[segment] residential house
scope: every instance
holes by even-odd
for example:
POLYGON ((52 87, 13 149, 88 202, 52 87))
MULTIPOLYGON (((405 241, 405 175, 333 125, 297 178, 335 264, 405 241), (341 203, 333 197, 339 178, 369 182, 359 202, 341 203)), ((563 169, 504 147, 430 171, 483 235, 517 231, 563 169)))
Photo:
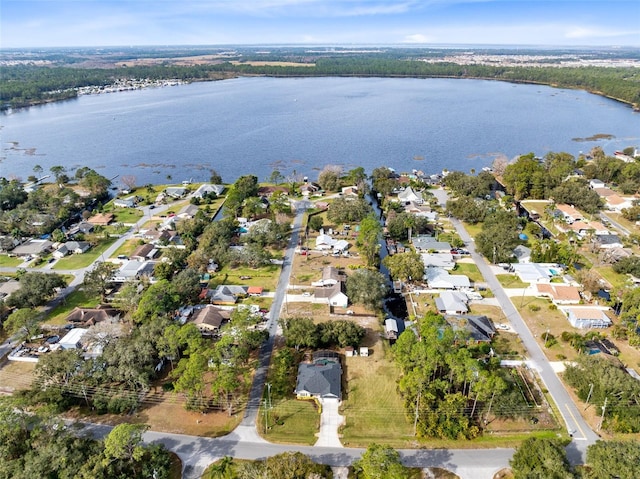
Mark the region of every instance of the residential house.
POLYGON ((220 285, 214 290, 209 290, 208 295, 212 304, 227 305, 234 305, 239 299, 247 296, 247 286, 227 285, 220 285))
POLYGON ((600 188, 605 188, 606 186, 605 182, 599 179, 594 179, 596 178, 589 180, 589 185, 592 189, 596 190, 600 188))
POLYGON ((436 308, 440 313, 451 314, 466 314, 469 310, 467 305, 468 299, 467 295, 459 291, 443 291, 435 300, 436 308))
POLYGON ((122 314, 121 311, 109 305, 100 305, 94 308, 88 308, 76 307, 69 313, 65 319, 66 323, 70 323, 75 326, 88 327, 101 322, 115 322, 119 320, 122 314))
POLYGON ((577 221, 568 226, 567 224, 565 228, 558 228, 564 231, 573 231, 579 238, 583 239, 592 234, 598 235, 603 234, 609 234, 609 230, 601 223, 597 221, 588 222, 584 221, 577 221))
POLYGON ((314 302, 319 303, 326 303, 334 307, 346 308, 348 305, 348 297, 344 292, 344 282, 339 282, 333 285, 320 287, 316 287, 314 291, 314 302))
POLYGON ((558 266, 539 263, 515 263, 510 265, 511 268, 522 282, 533 284, 534 283, 545 282, 549 282, 552 276, 561 272, 558 266))
POLYGON ((421 195, 417 193, 409 186, 403 190, 398 193, 397 197, 399 201, 406 205, 407 204, 412 202, 419 205, 423 203, 423 199, 421 195))
POLYGON ((298 188, 303 196, 308 196, 312 195, 316 193, 321 189, 319 186, 312 183, 305 183, 298 188))
POLYGON ((531 259, 531 249, 523 245, 517 245, 513 251, 515 256, 519 263, 529 263, 531 259))
POLYGON ((332 266, 325 266, 322 271, 322 278, 320 281, 312 282, 311 285, 315 287, 321 287, 332 286, 338 283, 346 281, 346 274, 341 270, 332 266))
POLYGON ((458 290, 465 289, 469 289, 471 285, 469 278, 465 275, 452 275, 447 271, 441 268, 427 268, 424 278, 427 282, 429 288, 434 289, 454 289, 458 290))
POLYGON ((87 252, 91 248, 91 244, 89 242, 81 241, 68 241, 63 244, 55 251, 51 254, 56 258, 59 259, 64 257, 68 254, 81 254, 87 252))
POLYGON ((315 250, 330 250, 337 241, 329 235, 321 232, 316 238, 315 243, 315 250))
POLYGON ((165 194, 175 199, 179 199, 184 197, 185 196, 187 192, 187 188, 183 187, 167 187, 164 191, 165 194))
POLYGON ((572 285, 555 283, 538 283, 534 286, 536 287, 538 296, 548 297, 555 305, 580 304, 581 298, 578 288, 572 285))
POLYGON ((106 226, 112 222, 115 216, 111 213, 98 213, 87 219, 87 222, 95 226, 106 226))
POLYGON ((445 320, 455 332, 462 331, 464 336, 468 341, 490 343, 496 332, 495 328, 492 322, 488 317, 481 315, 466 315, 462 316, 458 315, 445 315, 445 320))
POLYGON ((263 292, 263 287, 259 286, 249 286, 247 289, 247 294, 250 296, 259 297, 257 296, 262 296, 263 292))
POLYGON ((134 208, 137 204, 137 199, 134 195, 126 198, 117 198, 113 201, 113 205, 117 207, 128 208, 134 208))
POLYGON ((437 241, 436 237, 430 236, 420 235, 412 237, 412 242, 417 252, 429 252, 446 253, 451 251, 451 247, 450 243, 437 241))
POLYGON ((190 219, 194 217, 198 213, 199 209, 197 205, 189 204, 184 207, 181 210, 177 215, 178 218, 183 219, 190 219))
POLYGON ((203 335, 211 335, 218 332, 223 322, 229 320, 231 312, 230 311, 221 309, 211 305, 206 305, 206 306, 197 311, 193 317, 192 321, 193 323, 203 335))
POLYGON ((568 320, 572 326, 579 329, 600 328, 604 328, 609 327, 612 323, 606 313, 602 308, 590 307, 566 307, 560 308, 567 316, 568 320))
POLYGON ((142 261, 153 259, 156 255, 158 251, 153 244, 144 244, 139 246, 134 250, 130 256, 131 260, 139 261, 144 262, 142 261))
POLYGON ((562 204, 557 205, 557 209, 560 213, 562 217, 566 222, 570 224, 576 221, 583 219, 583 215, 572 205, 562 204))
POLYGON ((79 234, 87 234, 93 232, 95 226, 90 223, 85 221, 80 222, 80 223, 73 225, 68 229, 66 233, 68 237, 72 238, 79 234))
POLYGON ((124 262, 112 278, 113 282, 126 282, 140 279, 144 276, 149 277, 153 282, 153 273, 156 262, 146 261, 141 261, 130 260, 124 262))
POLYGON ((29 239, 21 244, 17 246, 12 250, 12 254, 19 256, 33 256, 40 255, 46 253, 50 250, 53 245, 52 241, 41 239, 29 239))
POLYGON ((447 252, 448 253, 423 253, 420 255, 425 268, 441 268, 447 270, 452 270, 456 267, 456 263, 451 253, 447 252))
POLYGON ((297 397, 302 399, 306 398, 329 399, 341 400, 341 381, 342 371, 340 361, 336 353, 336 357, 315 357, 311 363, 301 363, 299 366, 295 392, 297 397))
POLYGON ((350 186, 348 186, 342 187, 341 192, 342 196, 347 197, 357 197, 358 195, 358 187, 354 185, 350 186))
POLYGON ((628 198, 620 196, 616 194, 614 194, 604 198, 608 209, 613 211, 620 212, 624 209, 629 208, 633 206, 633 198, 628 198))
POLYGON ((620 237, 614 234, 607 234, 605 235, 598 235, 594 237, 594 242, 598 245, 600 249, 605 249, 624 248, 620 237))
POLYGON ((20 240, 11 236, 2 235, 0 238, 0 252, 7 252, 13 250, 16 246, 20 244, 20 240))
POLYGON ((211 184, 205 183, 199 187, 193 194, 192 196, 200 199, 204 197, 213 193, 217 196, 220 196, 224 192, 225 186, 217 184, 211 184))

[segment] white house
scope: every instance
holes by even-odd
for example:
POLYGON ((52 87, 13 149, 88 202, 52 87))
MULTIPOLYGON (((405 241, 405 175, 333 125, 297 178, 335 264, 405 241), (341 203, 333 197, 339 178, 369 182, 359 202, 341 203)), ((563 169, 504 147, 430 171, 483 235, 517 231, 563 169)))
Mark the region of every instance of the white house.
POLYGON ((423 202, 422 196, 418 194, 409 186, 402 191, 398 193, 398 200, 405 204, 412 202, 419 204, 422 204, 423 202))
POLYGON ((529 263, 531 259, 531 249, 523 245, 519 245, 514 248, 513 252, 519 263, 529 263))
POLYGON ((136 206, 136 197, 134 196, 129 196, 131 197, 123 198, 118 198, 114 200, 113 205, 119 207, 128 208, 132 208, 136 206))
POLYGON ((452 270, 456 267, 456 263, 451 253, 447 252, 448 253, 422 253, 421 258, 425 268, 430 268, 434 267, 438 268, 442 268, 446 270, 452 270))
POLYGON ((613 324, 603 309, 591 307, 565 307, 560 309, 567 315, 567 319, 573 327, 581 329, 598 328, 605 328, 613 324))
POLYGON ((436 308, 439 312, 447 314, 463 314, 469 311, 467 304, 468 300, 467 296, 463 293, 459 291, 443 291, 438 298, 435 299, 436 308))
POLYGON ((226 186, 222 185, 217 185, 205 183, 198 188, 193 194, 192 197, 202 198, 207 195, 213 193, 217 196, 220 196, 223 192, 226 186))
POLYGON ((424 278, 431 289, 469 289, 471 286, 469 278, 465 275, 451 275, 446 270, 439 268, 427 268, 424 278))

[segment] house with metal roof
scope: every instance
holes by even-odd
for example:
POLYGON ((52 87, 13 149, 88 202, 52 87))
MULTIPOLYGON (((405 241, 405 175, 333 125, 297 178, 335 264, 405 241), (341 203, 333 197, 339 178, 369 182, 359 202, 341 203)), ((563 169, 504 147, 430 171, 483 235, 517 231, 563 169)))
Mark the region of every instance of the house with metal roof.
POLYGON ((212 304, 224 304, 231 305, 236 303, 238 299, 247 296, 247 286, 229 285, 220 285, 214 290, 208 290, 208 295, 212 304))
POLYGON ((467 305, 468 301, 467 295, 459 291, 451 291, 447 290, 440 293, 439 297, 435 298, 436 307, 439 312, 449 314, 463 314, 468 312, 469 310, 467 305))
POLYGON ((426 268, 424 277, 430 289, 468 289, 471 287, 471 283, 467 275, 452 275, 447 271, 441 268, 426 268))

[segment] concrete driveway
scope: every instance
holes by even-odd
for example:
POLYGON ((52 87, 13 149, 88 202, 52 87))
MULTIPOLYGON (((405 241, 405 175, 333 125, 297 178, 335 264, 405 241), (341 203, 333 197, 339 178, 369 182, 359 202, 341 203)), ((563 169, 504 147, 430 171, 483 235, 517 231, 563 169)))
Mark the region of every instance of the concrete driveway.
POLYGON ((329 398, 321 399, 322 408, 320 428, 317 441, 314 446, 325 447, 343 447, 340 441, 338 431, 339 427, 344 423, 344 417, 339 414, 340 401, 337 399, 329 398))

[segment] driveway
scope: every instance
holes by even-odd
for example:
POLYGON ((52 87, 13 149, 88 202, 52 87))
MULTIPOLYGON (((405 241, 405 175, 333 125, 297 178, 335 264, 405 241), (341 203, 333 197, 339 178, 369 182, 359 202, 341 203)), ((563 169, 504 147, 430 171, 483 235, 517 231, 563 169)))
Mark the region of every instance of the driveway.
POLYGON ((330 398, 325 398, 320 400, 322 407, 320 429, 317 442, 315 444, 316 447, 343 447, 340 441, 338 431, 339 427, 344 423, 344 417, 339 414, 340 401, 338 399, 330 398))

